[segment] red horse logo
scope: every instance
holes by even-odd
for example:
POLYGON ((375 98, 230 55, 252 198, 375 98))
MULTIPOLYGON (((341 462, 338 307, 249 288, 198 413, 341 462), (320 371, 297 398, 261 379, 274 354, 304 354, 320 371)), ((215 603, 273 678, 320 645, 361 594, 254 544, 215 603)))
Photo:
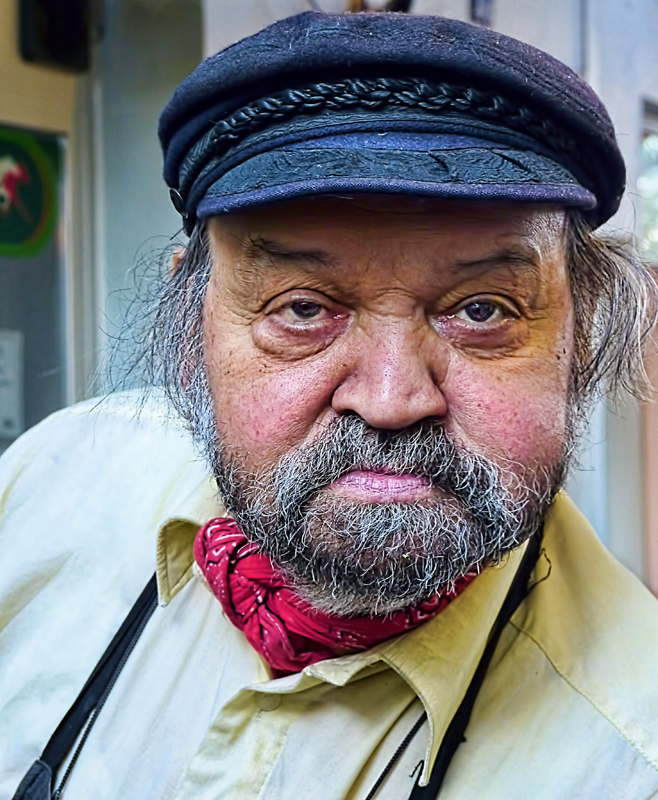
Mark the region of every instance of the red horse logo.
POLYGON ((7 216, 14 207, 26 221, 30 222, 31 218, 19 195, 19 186, 29 182, 29 175, 24 165, 9 156, 0 157, 0 215, 7 216))

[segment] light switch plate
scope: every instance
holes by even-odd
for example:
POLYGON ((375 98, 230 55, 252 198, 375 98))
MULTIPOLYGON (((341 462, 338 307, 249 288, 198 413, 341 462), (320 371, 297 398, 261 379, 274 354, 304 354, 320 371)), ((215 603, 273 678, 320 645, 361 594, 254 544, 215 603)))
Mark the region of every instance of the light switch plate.
POLYGON ((23 355, 24 349, 22 332, 14 330, 0 330, 0 438, 9 439, 15 439, 24 431, 23 394, 23 355))

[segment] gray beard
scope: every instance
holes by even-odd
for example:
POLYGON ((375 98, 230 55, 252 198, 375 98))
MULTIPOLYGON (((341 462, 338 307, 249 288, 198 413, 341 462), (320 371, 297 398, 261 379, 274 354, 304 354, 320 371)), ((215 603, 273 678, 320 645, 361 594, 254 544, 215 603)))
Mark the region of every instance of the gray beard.
POLYGON ((253 542, 281 568, 298 592, 317 609, 342 616, 374 616, 405 608, 451 586, 464 574, 498 562, 540 528, 566 472, 567 451, 557 463, 531 470, 507 469, 458 445, 440 424, 425 422, 397 432, 369 428, 358 415, 344 415, 333 421, 316 441, 287 455, 270 470, 255 475, 244 468, 239 457, 228 454, 215 435, 209 444, 210 423, 205 420, 205 447, 224 503, 248 539, 253 542), (326 487, 351 470, 383 471, 424 476, 436 492, 436 498, 415 502, 363 503, 336 496, 326 487))

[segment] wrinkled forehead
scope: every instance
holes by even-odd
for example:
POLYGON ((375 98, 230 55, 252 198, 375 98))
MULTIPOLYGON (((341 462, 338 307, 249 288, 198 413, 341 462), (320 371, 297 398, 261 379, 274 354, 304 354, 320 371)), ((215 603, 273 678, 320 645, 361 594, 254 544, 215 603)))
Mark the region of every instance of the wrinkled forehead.
POLYGON ((548 253, 563 248, 567 214, 560 207, 543 205, 449 201, 421 198, 366 194, 358 196, 327 196, 265 206, 234 214, 212 217, 207 221, 211 244, 236 258, 267 259, 290 263, 305 259, 309 266, 330 267, 343 260, 367 254, 379 254, 382 259, 408 259, 416 256, 450 263, 489 257, 496 252, 517 252, 538 263, 548 253))

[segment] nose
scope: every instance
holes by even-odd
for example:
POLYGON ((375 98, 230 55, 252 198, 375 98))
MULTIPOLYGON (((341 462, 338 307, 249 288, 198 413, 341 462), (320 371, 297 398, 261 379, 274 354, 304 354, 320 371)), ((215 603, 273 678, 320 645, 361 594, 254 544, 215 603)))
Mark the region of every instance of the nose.
POLYGON ((338 414, 355 412, 371 427, 394 430, 402 429, 427 418, 440 419, 445 417, 448 409, 447 402, 441 387, 447 372, 449 356, 446 344, 441 342, 440 337, 411 320, 393 320, 386 324, 372 325, 367 332, 363 330, 354 346, 349 373, 333 393, 332 408, 338 414))

